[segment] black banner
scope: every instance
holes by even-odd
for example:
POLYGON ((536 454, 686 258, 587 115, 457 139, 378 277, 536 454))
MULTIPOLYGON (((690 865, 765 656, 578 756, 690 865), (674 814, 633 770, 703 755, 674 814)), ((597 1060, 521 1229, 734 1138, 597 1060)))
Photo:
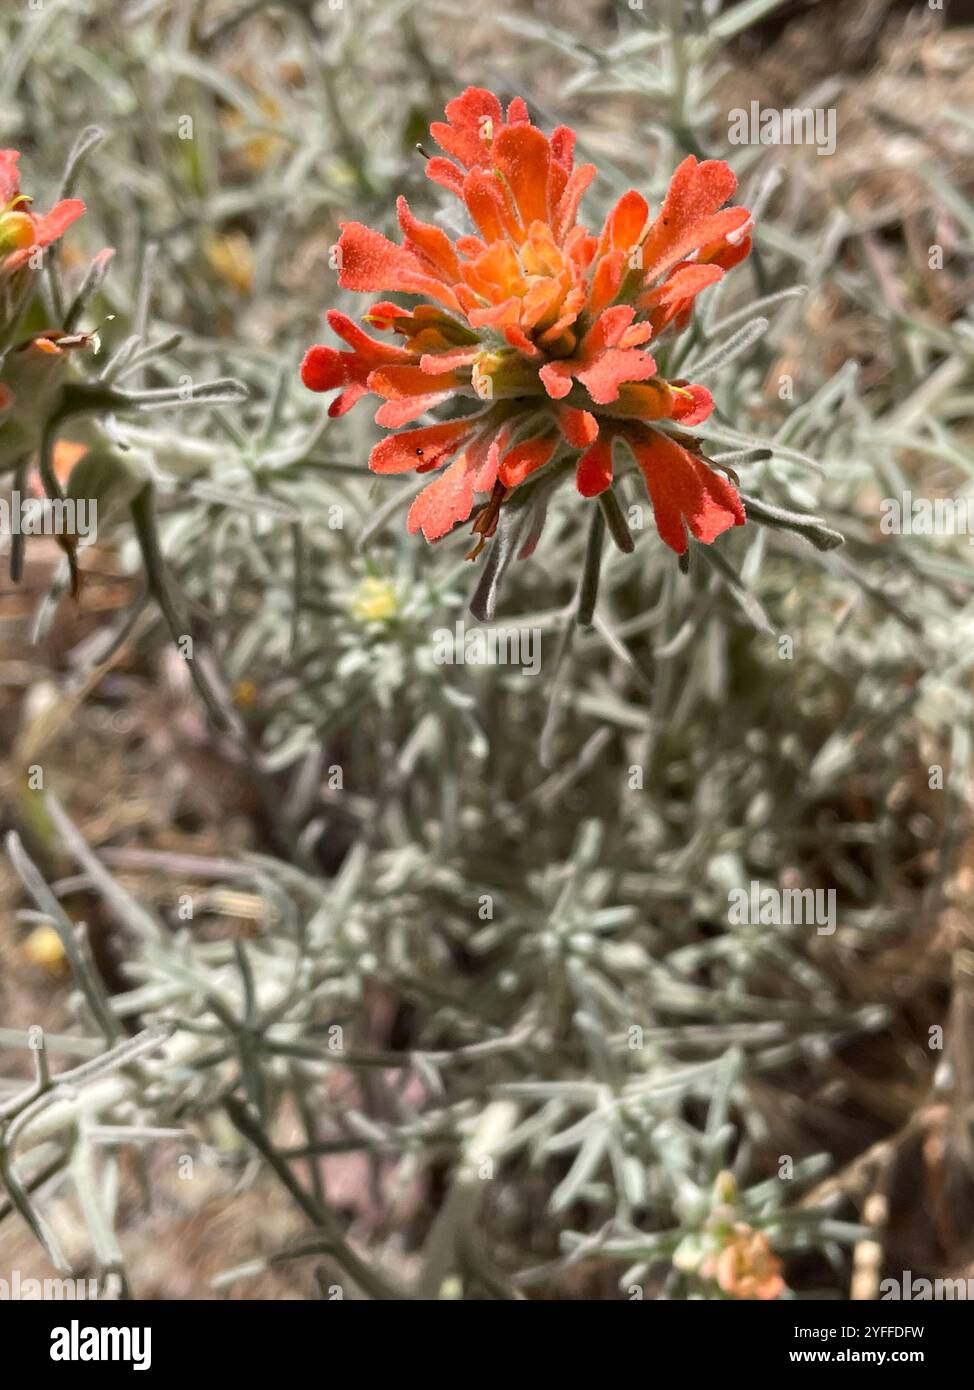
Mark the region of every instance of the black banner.
POLYGON ((445 1353, 461 1327, 477 1338, 478 1371, 483 1375, 493 1347, 509 1373, 511 1338, 544 1331, 546 1354, 575 1356, 583 1343, 587 1358, 605 1356, 606 1368, 618 1368, 621 1355, 639 1358, 651 1379, 655 1356, 679 1357, 696 1376, 709 1370, 766 1370, 780 1374, 801 1367, 866 1366, 925 1371, 951 1368, 968 1343, 970 1322, 966 1307, 947 1301, 845 1303, 789 1301, 771 1303, 715 1302, 544 1303, 508 1309, 407 1301, 380 1306, 339 1299, 319 1302, 29 1302, 0 1304, 0 1340, 16 1350, 20 1374, 43 1370, 69 1381, 79 1376, 112 1374, 169 1376, 194 1369, 280 1374, 283 1367, 316 1366, 327 1376, 336 1356, 357 1358, 372 1377, 384 1360, 400 1369, 415 1361, 418 1335, 428 1357, 441 1337, 445 1353), (382 1340, 349 1341, 364 1331, 382 1329, 382 1340), (592 1333, 610 1337, 599 1354, 592 1333))

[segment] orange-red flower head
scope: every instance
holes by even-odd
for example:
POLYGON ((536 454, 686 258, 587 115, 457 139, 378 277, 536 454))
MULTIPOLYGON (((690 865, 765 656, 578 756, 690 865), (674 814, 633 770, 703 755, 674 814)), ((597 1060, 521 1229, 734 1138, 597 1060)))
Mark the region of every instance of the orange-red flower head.
POLYGON ((11 149, 0 149, 0 275, 13 272, 26 262, 34 251, 52 245, 85 210, 83 202, 74 198, 62 200, 46 215, 39 216, 30 211, 31 199, 20 191, 17 167, 20 153, 11 149))
POLYGON ((739 1222, 727 1236, 719 1251, 706 1258, 699 1271, 706 1278, 714 1279, 723 1293, 730 1297, 743 1300, 774 1301, 787 1289, 782 1274, 782 1263, 774 1253, 765 1233, 739 1222))
POLYGON ((492 92, 470 87, 446 107, 447 121, 430 127, 444 155, 428 159, 427 175, 463 201, 473 232, 454 241, 439 227, 416 220, 404 198, 398 200, 401 245, 356 222, 344 223, 336 250, 340 286, 365 293, 400 291, 424 301, 411 309, 383 300, 364 314, 365 323, 400 340, 398 346, 379 341, 336 310, 327 319, 349 350, 312 346, 302 362, 302 380, 312 391, 338 391, 328 413, 340 416, 368 392, 382 399, 375 421, 393 432, 373 448, 369 463, 374 472, 438 472, 410 509, 408 527, 435 541, 469 517, 479 494, 493 494, 492 520, 507 495, 559 453, 576 459, 576 483, 582 496, 595 497, 612 484, 614 441, 628 445, 646 482, 661 537, 677 553, 687 550, 687 530, 705 544, 746 518, 733 485, 708 466, 694 440, 681 429, 705 420, 714 405, 705 386, 661 378, 647 344, 688 322, 695 296, 748 254, 750 215, 743 207, 724 207, 737 183, 724 161, 683 160, 655 217, 641 195, 631 189, 620 198, 597 236, 576 222, 580 200, 596 172, 593 165, 574 166, 574 133, 563 125, 547 136, 531 123, 524 102, 516 97, 505 112, 492 92), (448 402, 450 419, 405 430, 399 428, 448 402))

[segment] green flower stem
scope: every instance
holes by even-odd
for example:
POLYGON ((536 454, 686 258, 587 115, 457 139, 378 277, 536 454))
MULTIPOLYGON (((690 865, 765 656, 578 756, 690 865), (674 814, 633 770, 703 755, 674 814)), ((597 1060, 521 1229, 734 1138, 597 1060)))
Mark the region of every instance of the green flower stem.
POLYGON ((624 553, 632 553, 634 549, 634 541, 618 499, 612 486, 599 495, 599 502, 605 522, 618 549, 624 553))
POLYGON ((598 595, 604 538, 606 527, 605 513, 602 507, 594 508, 590 526, 583 570, 579 586, 577 601, 577 620, 580 627, 586 628, 591 627, 598 595))

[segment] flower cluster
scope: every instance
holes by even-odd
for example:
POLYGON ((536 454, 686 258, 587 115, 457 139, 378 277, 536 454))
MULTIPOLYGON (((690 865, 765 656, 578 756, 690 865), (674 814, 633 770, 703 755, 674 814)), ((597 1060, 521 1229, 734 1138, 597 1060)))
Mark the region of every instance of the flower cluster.
POLYGON ((698 1271, 702 1278, 714 1280, 724 1295, 741 1300, 772 1301, 779 1298, 786 1290, 780 1259, 775 1255, 765 1234, 740 1221, 726 1237, 719 1250, 709 1255, 702 1261, 698 1271))
POLYGON ((10 275, 26 263, 35 251, 45 248, 58 240, 72 223, 84 213, 85 207, 81 200, 74 198, 60 200, 47 215, 39 216, 30 211, 31 198, 21 192, 17 167, 20 152, 10 149, 0 149, 0 277, 10 275))
POLYGON ((713 1204, 701 1229, 689 1233, 680 1243, 673 1256, 674 1266, 685 1274, 692 1275, 712 1286, 719 1296, 743 1300, 773 1301, 787 1292, 781 1261, 775 1253, 766 1233, 740 1218, 737 1180, 730 1171, 723 1171, 715 1178, 711 1199, 713 1204))
POLYGON ((446 404, 450 418, 387 435, 372 451, 368 464, 377 474, 442 470, 411 506, 407 525, 433 541, 470 517, 478 494, 490 494, 473 527, 482 539, 491 534, 509 494, 561 451, 575 461, 578 492, 594 498, 612 485, 614 442, 627 445, 644 477, 663 542, 680 554, 688 548, 687 529, 704 544, 746 519, 734 485, 709 467, 695 438, 682 430, 707 418, 714 404, 706 388, 684 380, 662 380, 646 343, 687 324, 695 296, 748 254, 751 219, 745 207, 724 207, 737 183, 726 163, 689 157, 678 167, 656 217, 638 191, 626 191, 609 213, 598 236, 576 222, 580 201, 596 171, 592 164, 574 167, 574 132, 561 125, 549 137, 531 123, 524 101, 516 97, 505 112, 492 92, 471 87, 446 107, 447 122, 432 124, 431 134, 445 154, 428 159, 427 175, 463 202, 476 233, 452 241, 441 227, 417 221, 404 198, 397 200, 402 245, 357 222, 344 223, 335 251, 341 287, 367 293, 398 291, 418 298, 414 308, 380 301, 363 316, 367 325, 400 338, 401 344, 379 341, 339 311, 328 312, 328 323, 350 350, 314 345, 302 361, 302 381, 313 391, 339 391, 328 412, 340 416, 369 391, 382 399, 375 422, 393 431, 446 404))
MULTIPOLYGON (((54 243, 85 210, 84 203, 74 198, 60 201, 47 215, 38 216, 30 211, 31 199, 20 191, 17 167, 19 152, 0 148, 0 348, 5 348, 14 333, 33 281, 32 255, 54 243)), ((49 358, 62 356, 63 335, 51 332, 37 335, 11 352, 0 351, 0 473, 17 463, 20 457, 36 448, 45 402, 54 381, 49 358)))

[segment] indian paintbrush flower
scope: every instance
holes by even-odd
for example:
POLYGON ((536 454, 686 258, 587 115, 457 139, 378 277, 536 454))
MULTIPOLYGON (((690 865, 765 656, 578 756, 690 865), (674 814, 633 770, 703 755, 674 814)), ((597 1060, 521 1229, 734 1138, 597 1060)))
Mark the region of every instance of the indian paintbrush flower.
POLYGON ((17 170, 18 150, 0 150, 0 350, 10 342, 40 264, 39 260, 47 246, 51 246, 85 210, 85 204, 75 197, 66 197, 42 217, 31 211, 31 199, 21 191, 17 170))
POLYGON ((573 166, 574 131, 561 125, 549 137, 531 123, 524 101, 515 97, 506 111, 489 91, 470 87, 446 107, 447 122, 432 124, 431 135, 445 153, 428 159, 426 174, 463 202, 475 233, 452 241, 442 228, 416 220, 404 197, 397 200, 402 245, 357 222, 344 222, 334 254, 341 287, 365 293, 399 291, 419 299, 413 308, 382 300, 362 320, 400 343, 376 339, 336 309, 327 321, 349 350, 311 346, 300 368, 305 385, 316 391, 338 391, 328 414, 341 416, 369 392, 382 399, 375 422, 392 431, 372 449, 368 466, 377 473, 441 472, 412 503, 407 526, 433 542, 470 517, 479 494, 486 497, 473 526, 483 540, 496 529, 499 511, 517 488, 558 456, 572 459, 580 495, 594 498, 612 486, 615 442, 627 446, 643 475, 663 542, 681 555, 688 546, 687 529, 704 544, 746 519, 734 485, 712 469, 687 427, 704 421, 714 405, 703 385, 661 378, 646 344, 687 325, 695 296, 749 254, 751 217, 745 207, 724 207, 737 183, 726 162, 689 157, 677 168, 657 216, 637 191, 623 193, 596 236, 576 221, 580 201, 596 171, 593 165, 573 166), (446 406, 450 418, 402 430, 429 410, 446 406))
POLYGON ((60 200, 47 215, 39 216, 31 211, 31 198, 20 190, 17 166, 20 153, 12 149, 0 149, 0 280, 10 276, 30 261, 33 253, 52 245, 85 210, 83 202, 75 198, 60 200))
MULTIPOLYGON (((0 475, 37 450, 44 423, 62 387, 67 363, 65 349, 77 345, 88 346, 89 336, 52 332, 39 333, 16 347, 0 351, 0 475)), ((59 201, 48 214, 40 216, 31 211, 31 198, 20 190, 18 170, 19 152, 0 148, 0 346, 6 348, 26 303, 37 266, 33 256, 56 242, 86 208, 76 197, 59 201)))
POLYGON ((781 1260, 776 1256, 766 1233, 738 1218, 738 1184, 731 1171, 721 1171, 715 1179, 712 1194, 713 1205, 702 1230, 691 1232, 682 1240, 673 1255, 674 1267, 686 1274, 696 1276, 715 1285, 724 1296, 736 1299, 770 1301, 778 1298, 786 1291, 781 1260))
POLYGON ((774 1253, 766 1235, 744 1223, 737 1223, 718 1251, 704 1259, 699 1270, 702 1277, 715 1280, 721 1291, 729 1297, 744 1300, 772 1301, 780 1297, 786 1288, 782 1273, 782 1263, 774 1253))

